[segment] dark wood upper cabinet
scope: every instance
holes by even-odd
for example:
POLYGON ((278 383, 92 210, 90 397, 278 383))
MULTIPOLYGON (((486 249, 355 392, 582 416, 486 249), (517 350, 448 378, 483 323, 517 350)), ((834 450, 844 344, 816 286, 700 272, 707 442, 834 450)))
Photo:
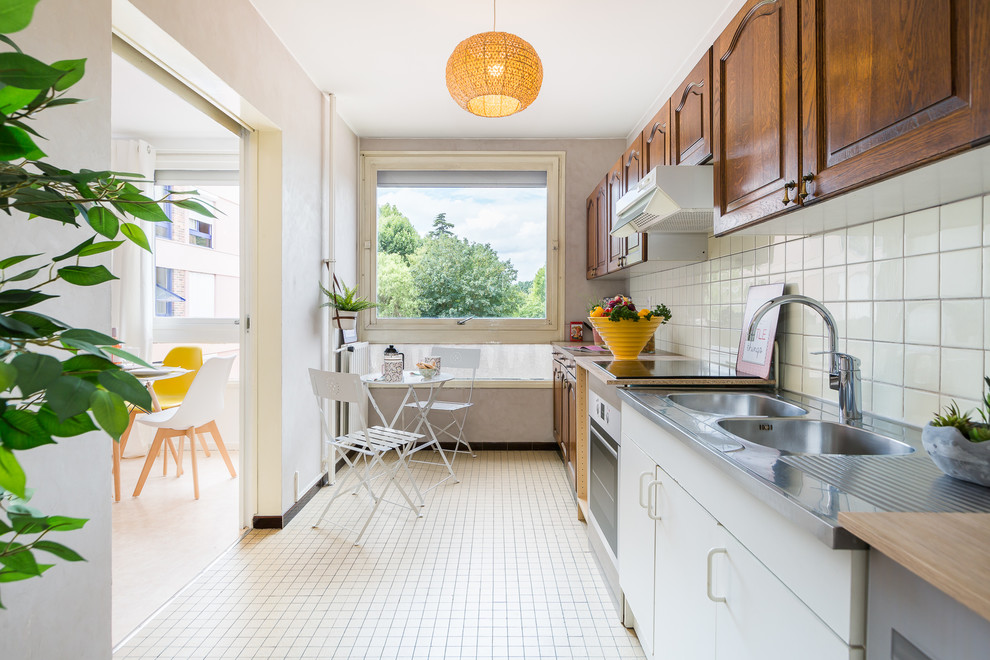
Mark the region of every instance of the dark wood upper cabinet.
MULTIPOLYGON (((627 149, 622 158, 623 168, 623 189, 625 193, 636 188, 637 184, 646 173, 643 154, 644 150, 642 134, 639 134, 627 149)), ((625 238, 625 249, 622 256, 621 267, 623 268, 643 262, 646 258, 646 243, 647 239, 645 234, 635 233, 625 238)))
POLYGON ((643 168, 642 175, 644 176, 658 166, 670 164, 670 144, 671 140, 670 115, 670 105, 669 100, 646 126, 642 133, 643 168))
POLYGON ((694 165, 706 163, 712 158, 712 51, 708 50, 674 94, 668 103, 670 107, 670 155, 667 162, 672 165, 694 165))
POLYGON ((990 134, 990 3, 981 0, 802 0, 802 84, 805 112, 802 176, 813 177, 807 187, 808 201, 858 186, 972 145, 990 134))
POLYGON ((599 233, 598 195, 600 187, 597 187, 588 198, 586 204, 587 253, 586 272, 586 278, 590 279, 597 276, 599 233))
POLYGON ((597 239, 597 250, 596 277, 608 273, 608 248, 610 237, 608 232, 610 228, 609 215, 609 204, 607 177, 600 182, 597 191, 597 212, 598 216, 597 225, 598 230, 597 239))
POLYGON ((626 239, 613 237, 611 232, 616 215, 616 207, 618 200, 624 192, 624 157, 620 158, 614 165, 607 176, 607 196, 608 200, 606 222, 606 235, 603 244, 607 249, 607 272, 614 272, 622 267, 622 261, 626 254, 626 239))
POLYGON ((798 0, 749 0, 718 39, 714 48, 713 74, 715 209, 715 233, 719 234, 758 221, 785 209, 785 186, 793 183, 788 199, 793 199, 799 170, 800 109, 799 105, 798 0))

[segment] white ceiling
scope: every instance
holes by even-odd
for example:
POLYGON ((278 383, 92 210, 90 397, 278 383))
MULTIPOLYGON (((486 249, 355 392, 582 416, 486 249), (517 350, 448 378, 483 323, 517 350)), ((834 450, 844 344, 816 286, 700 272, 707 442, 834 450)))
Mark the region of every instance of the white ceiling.
POLYGON ((237 150, 238 138, 226 129, 139 70, 116 54, 112 58, 111 129, 114 138, 144 139, 156 148, 212 150, 237 150))
POLYGON ((526 110, 509 118, 485 119, 468 114, 451 99, 445 85, 445 63, 458 42, 476 33, 492 30, 492 2, 484 0, 250 0, 318 86, 337 95, 339 113, 361 137, 625 137, 660 96, 677 82, 673 76, 694 62, 726 8, 738 6, 740 0, 498 0, 497 29, 513 33, 532 43, 543 61, 544 77, 540 97, 526 110))

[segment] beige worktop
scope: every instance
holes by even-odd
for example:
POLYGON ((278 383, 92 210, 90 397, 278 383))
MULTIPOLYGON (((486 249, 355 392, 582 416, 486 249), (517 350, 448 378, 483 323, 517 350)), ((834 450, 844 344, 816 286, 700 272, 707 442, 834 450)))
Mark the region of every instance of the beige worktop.
POLYGON ((978 513, 938 513, 880 512, 872 513, 840 512, 838 520, 843 527, 877 550, 983 617, 990 621, 990 514, 978 513))

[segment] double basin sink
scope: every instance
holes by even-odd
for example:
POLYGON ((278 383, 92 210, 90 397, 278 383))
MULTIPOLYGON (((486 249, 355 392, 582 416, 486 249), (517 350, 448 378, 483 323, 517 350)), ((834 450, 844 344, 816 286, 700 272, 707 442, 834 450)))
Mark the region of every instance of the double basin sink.
POLYGON ((797 405, 767 395, 755 393, 707 392, 668 394, 669 401, 691 411, 719 416, 715 423, 722 431, 744 441, 786 453, 829 455, 895 455, 915 452, 912 446, 866 429, 830 421, 801 418, 809 412, 797 405))

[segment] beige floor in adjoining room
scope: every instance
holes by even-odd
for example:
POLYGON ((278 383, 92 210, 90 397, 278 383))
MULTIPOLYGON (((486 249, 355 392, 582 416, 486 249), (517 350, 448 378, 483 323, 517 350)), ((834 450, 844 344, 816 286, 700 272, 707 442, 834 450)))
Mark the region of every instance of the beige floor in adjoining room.
MULTIPOLYGON (((131 497, 144 463, 144 457, 123 459, 121 465, 121 501, 112 504, 112 639, 115 646, 233 544, 242 533, 238 523, 239 484, 237 478, 231 478, 220 455, 213 450, 209 458, 198 451, 200 500, 194 499, 190 455, 187 448, 184 458, 185 473, 176 479, 174 462, 169 459, 169 476, 162 476, 161 458, 157 459, 140 497, 131 497)), ((236 470, 238 453, 230 452, 236 470)))
MULTIPOLYGON (((349 533, 333 527, 311 528, 330 493, 326 488, 283 530, 253 530, 119 649, 114 658, 442 658, 446 659, 505 658, 644 658, 635 635, 621 625, 589 550, 584 526, 575 519, 575 507, 560 460, 553 452, 529 451, 480 451, 477 458, 459 456, 455 466, 462 483, 446 483, 426 495, 425 517, 416 519, 408 508, 384 507, 372 523, 361 546, 354 546, 349 533)), ((367 497, 346 495, 336 505, 337 519, 353 526, 368 509, 367 497)), ((438 474, 434 466, 414 465, 420 483, 438 474)))

